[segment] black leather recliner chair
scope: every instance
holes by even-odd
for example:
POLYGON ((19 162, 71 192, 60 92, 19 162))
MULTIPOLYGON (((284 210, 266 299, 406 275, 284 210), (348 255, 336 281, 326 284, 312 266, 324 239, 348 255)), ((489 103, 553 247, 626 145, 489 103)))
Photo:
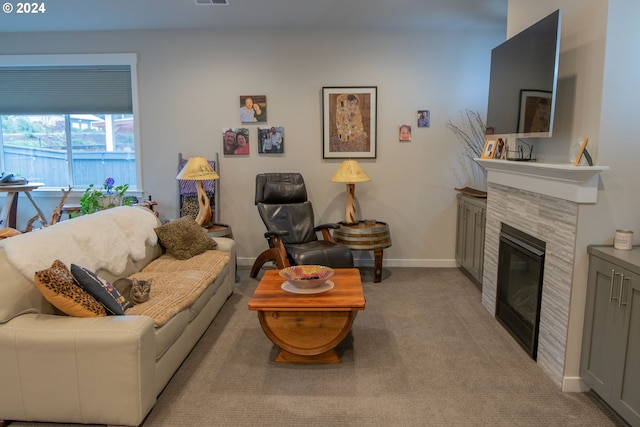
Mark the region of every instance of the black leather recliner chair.
POLYGON ((271 261, 280 269, 293 265, 307 264, 323 265, 335 268, 350 268, 354 266, 352 253, 349 248, 333 241, 330 230, 340 228, 338 223, 325 224, 314 227, 314 215, 311 202, 307 200, 307 192, 301 173, 266 173, 256 175, 255 205, 268 231, 264 235, 270 247, 257 257, 251 269, 250 276, 254 279, 265 263, 271 261), (323 239, 319 240, 315 234, 320 231, 323 239))

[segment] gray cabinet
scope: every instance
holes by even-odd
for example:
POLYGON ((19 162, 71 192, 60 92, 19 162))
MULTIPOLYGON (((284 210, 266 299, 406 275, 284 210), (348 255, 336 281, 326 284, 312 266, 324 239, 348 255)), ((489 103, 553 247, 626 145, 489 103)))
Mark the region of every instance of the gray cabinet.
POLYGON ((482 198, 478 198, 458 193, 457 198, 457 222, 456 245, 456 261, 460 268, 475 282, 478 287, 482 288, 482 281, 484 254, 484 244, 486 213, 486 199, 482 198))
POLYGON ((640 248, 634 248, 630 251, 617 250, 608 246, 589 246, 589 273, 580 370, 582 379, 613 409, 632 426, 640 426, 640 248))

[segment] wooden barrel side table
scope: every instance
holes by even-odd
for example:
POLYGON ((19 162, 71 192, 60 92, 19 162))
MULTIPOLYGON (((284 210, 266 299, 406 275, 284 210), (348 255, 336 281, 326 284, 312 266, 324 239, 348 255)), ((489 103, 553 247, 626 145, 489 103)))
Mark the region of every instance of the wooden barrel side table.
POLYGON ((207 232, 210 237, 225 237, 233 239, 232 229, 229 225, 225 224, 214 223, 207 226, 207 232))
POLYGON ((363 220, 352 224, 340 223, 341 229, 334 230, 333 237, 336 242, 343 244, 353 250, 372 250, 374 253, 374 283, 381 283, 383 254, 383 250, 391 246, 391 240, 389 227, 387 223, 379 221, 372 222, 363 220))

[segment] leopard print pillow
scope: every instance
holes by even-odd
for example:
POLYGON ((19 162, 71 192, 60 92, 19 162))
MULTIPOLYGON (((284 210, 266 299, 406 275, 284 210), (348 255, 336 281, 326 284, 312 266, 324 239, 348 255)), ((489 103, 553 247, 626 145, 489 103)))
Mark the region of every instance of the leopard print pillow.
POLYGON ((36 272, 34 277, 35 285, 49 302, 63 312, 68 315, 76 317, 95 317, 106 316, 106 312, 103 306, 92 296, 82 289, 80 287, 67 267, 61 261, 55 260, 49 269, 36 272))

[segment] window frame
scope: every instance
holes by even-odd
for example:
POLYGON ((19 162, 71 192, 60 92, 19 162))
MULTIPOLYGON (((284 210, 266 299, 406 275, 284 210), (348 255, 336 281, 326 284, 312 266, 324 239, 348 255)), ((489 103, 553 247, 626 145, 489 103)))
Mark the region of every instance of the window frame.
MULTIPOLYGON (((139 122, 139 110, 137 68, 137 53, 115 53, 113 54, 54 54, 32 55, 0 55, 0 67, 32 66, 36 67, 59 66, 89 66, 126 65, 130 67, 133 126, 133 132, 135 141, 136 159, 136 179, 137 185, 128 191, 131 195, 141 196, 143 192, 140 131, 139 122)), ((45 187, 34 189, 39 195, 60 197, 60 187, 45 187)), ((84 192, 85 188, 73 188, 71 195, 78 195, 84 192)), ((94 183, 99 185, 102 183, 94 183)))

